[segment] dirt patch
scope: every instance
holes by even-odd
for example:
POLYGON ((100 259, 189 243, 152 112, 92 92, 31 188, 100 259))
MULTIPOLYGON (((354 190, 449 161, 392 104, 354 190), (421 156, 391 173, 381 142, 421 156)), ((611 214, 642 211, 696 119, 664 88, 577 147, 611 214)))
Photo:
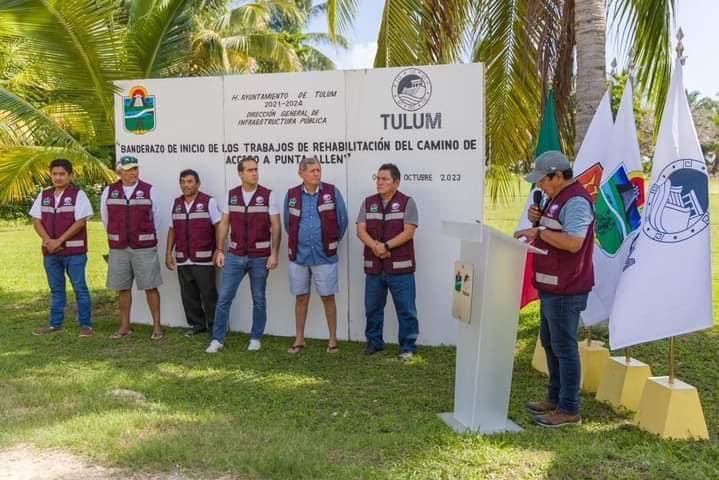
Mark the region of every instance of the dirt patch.
MULTIPOLYGON (((195 480, 200 477, 179 473, 164 473, 130 472, 126 470, 93 465, 80 457, 61 450, 43 450, 27 445, 18 445, 8 449, 0 449, 0 480, 147 480, 195 480)), ((239 480, 235 477, 223 476, 221 477, 211 477, 217 480, 239 480)))

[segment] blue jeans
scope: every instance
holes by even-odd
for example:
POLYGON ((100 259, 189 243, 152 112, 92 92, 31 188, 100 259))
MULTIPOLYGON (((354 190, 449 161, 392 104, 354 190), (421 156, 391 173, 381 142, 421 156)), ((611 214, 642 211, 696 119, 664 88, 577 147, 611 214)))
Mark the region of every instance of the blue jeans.
POLYGON ((266 286, 268 271, 266 266, 268 257, 251 257, 228 254, 225 258, 225 262, 223 270, 222 281, 215 313, 212 338, 223 344, 228 328, 228 321, 230 309, 238 288, 245 274, 249 273, 251 291, 253 302, 253 317, 251 333, 251 339, 260 339, 263 335, 266 323, 266 286))
POLYGON ((401 352, 416 352, 416 340, 419 332, 415 299, 416 297, 415 278, 413 273, 389 275, 381 272, 380 274, 367 274, 365 284, 366 336, 368 343, 379 349, 384 348, 383 333, 384 313, 387 297, 387 290, 391 293, 396 310, 399 326, 398 338, 401 352))
POLYGON ((68 276, 75 292, 79 323, 81 327, 91 327, 91 300, 85 276, 85 270, 87 262, 87 254, 66 256, 56 255, 44 256, 44 265, 51 294, 51 303, 49 325, 55 327, 62 327, 64 319, 64 310, 66 303, 66 286, 65 273, 68 276))
POLYGON ((545 351, 549 375, 548 395, 547 399, 557 404, 560 410, 569 414, 579 414, 580 396, 579 397, 581 369, 577 341, 577 334, 580 314, 586 307, 588 294, 568 295, 556 295, 539 291, 541 323, 540 328, 541 343, 545 351))

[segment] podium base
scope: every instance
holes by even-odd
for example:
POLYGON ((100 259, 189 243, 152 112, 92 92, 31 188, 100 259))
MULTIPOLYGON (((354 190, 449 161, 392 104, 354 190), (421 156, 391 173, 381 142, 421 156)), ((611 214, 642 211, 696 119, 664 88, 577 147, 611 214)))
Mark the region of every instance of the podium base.
POLYGON ((493 427, 485 428, 481 426, 476 429, 470 428, 469 426, 465 425, 454 416, 454 412, 446 412, 446 413, 437 414, 448 426, 458 434, 469 433, 475 433, 487 435, 510 432, 521 432, 524 430, 515 423, 508 419, 506 419, 498 425, 495 424, 493 427))
POLYGON ((651 375, 651 368, 646 364, 631 357, 628 363, 623 355, 609 358, 597 391, 596 399, 603 402, 607 402, 615 408, 621 407, 634 412, 638 411, 644 387, 647 380, 651 375))
POLYGON ((548 371, 545 352, 541 344, 540 338, 538 336, 535 346, 531 365, 534 369, 543 374, 548 375, 548 371))
POLYGON ((708 432, 697 389, 693 386, 676 379, 670 385, 668 377, 649 377, 646 382, 641 399, 638 413, 635 418, 634 423, 641 429, 658 435, 663 438, 680 439, 680 440, 695 439, 705 440, 709 438, 708 432))

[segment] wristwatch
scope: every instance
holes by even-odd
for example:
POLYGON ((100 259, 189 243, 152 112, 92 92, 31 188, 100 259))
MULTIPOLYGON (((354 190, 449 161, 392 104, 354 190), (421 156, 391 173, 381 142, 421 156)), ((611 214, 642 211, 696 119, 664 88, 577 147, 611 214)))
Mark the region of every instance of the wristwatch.
POLYGON ((541 238, 541 232, 547 229, 547 227, 542 225, 539 226, 535 228, 537 228, 537 238, 541 238))
POLYGON ((384 242, 383 244, 386 250, 389 251, 390 249, 389 244, 388 246, 388 242, 384 242))

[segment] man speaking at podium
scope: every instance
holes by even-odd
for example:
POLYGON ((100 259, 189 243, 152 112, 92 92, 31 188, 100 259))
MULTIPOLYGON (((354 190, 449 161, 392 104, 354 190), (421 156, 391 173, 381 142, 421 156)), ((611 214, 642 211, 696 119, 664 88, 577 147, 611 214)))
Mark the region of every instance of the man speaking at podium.
POLYGON ((543 208, 536 204, 528 211, 528 217, 535 227, 515 232, 515 238, 526 237, 536 247, 547 251, 548 255, 535 255, 533 284, 539 293, 541 322, 540 327, 540 339, 546 353, 549 378, 547 398, 541 401, 528 403, 527 407, 537 424, 548 427, 559 427, 581 423, 581 417, 579 413, 580 363, 577 341, 577 333, 580 314, 586 307, 588 294, 594 285, 594 278, 592 261, 594 238, 594 216, 591 198, 582 185, 574 179, 570 163, 562 153, 557 151, 547 151, 536 159, 534 168, 524 179, 531 183, 536 183, 546 197, 543 208))

